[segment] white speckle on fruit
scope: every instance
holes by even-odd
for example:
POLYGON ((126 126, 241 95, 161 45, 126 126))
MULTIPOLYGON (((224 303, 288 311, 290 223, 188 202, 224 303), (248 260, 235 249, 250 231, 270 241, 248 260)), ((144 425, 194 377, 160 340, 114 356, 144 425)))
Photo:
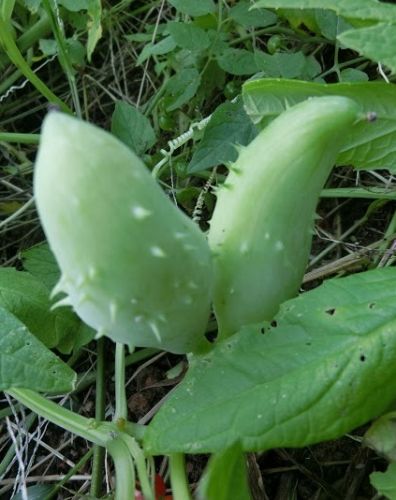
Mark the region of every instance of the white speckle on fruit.
POLYGON ((267 231, 264 235, 264 237, 267 241, 268 240, 270 239, 270 235, 267 231))
POLYGON ((133 205, 131 208, 131 212, 134 218, 138 220, 143 220, 151 216, 152 212, 142 206, 137 205, 133 205))
POLYGON ((159 258, 165 258, 166 256, 166 255, 162 248, 161 248, 157 246, 153 246, 151 247, 150 248, 150 252, 152 256, 159 258))
POLYGON ((115 321, 118 308, 117 305, 113 300, 109 305, 110 318, 112 323, 116 322, 115 321))
POLYGON ((248 242, 244 241, 245 242, 242 242, 240 246, 240 250, 241 254, 246 254, 248 251, 249 247, 248 242))
POLYGON ((175 239, 182 239, 186 237, 186 233, 180 232, 175 232, 174 235, 175 239))
POLYGON ((154 335, 158 341, 159 342, 161 342, 161 336, 158 328, 155 322, 150 321, 149 323, 148 323, 154 335))
POLYGON ((282 251, 284 249, 284 245, 282 241, 277 241, 275 244, 275 249, 278 251, 282 251))
POLYGON ((98 272, 97 268, 93 266, 90 266, 88 270, 88 275, 90 279, 94 279, 97 276, 98 272))

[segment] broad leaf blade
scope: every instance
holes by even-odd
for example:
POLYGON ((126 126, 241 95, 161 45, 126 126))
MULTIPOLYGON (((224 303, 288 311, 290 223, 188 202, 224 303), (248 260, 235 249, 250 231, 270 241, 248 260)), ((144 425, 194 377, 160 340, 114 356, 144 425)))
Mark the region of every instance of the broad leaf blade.
POLYGON ((30 333, 24 324, 4 308, 0 307, 0 390, 7 390, 13 388, 22 388, 51 393, 57 393, 70 392, 74 387, 76 379, 75 372, 50 351, 30 333))
MULTIPOLYGON (((389 67, 393 74, 396 72, 396 56, 394 48, 396 45, 396 24, 380 23, 374 26, 358 29, 348 30, 337 36, 339 41, 348 48, 352 49, 373 60, 381 63, 389 67)), ((396 22, 396 7, 395 10, 395 17, 394 22, 396 22)))
POLYGON ((339 15, 352 19, 375 20, 380 20, 388 22, 396 22, 396 7, 376 0, 288 0, 257 0, 254 5, 255 8, 262 8, 311 9, 326 9, 335 11, 339 15))
POLYGON ((355 168, 368 169, 388 168, 391 172, 396 170, 396 108, 394 104, 396 100, 396 85, 379 82, 372 82, 328 84, 323 84, 292 80, 263 79, 247 82, 243 88, 243 97, 246 111, 255 124, 262 120, 266 123, 289 107, 310 97, 329 95, 340 95, 352 98, 359 104, 364 112, 376 112, 377 118, 374 124, 364 119, 355 125, 348 136, 347 141, 337 160, 337 164, 352 164, 355 168))
POLYGON ((194 153, 188 168, 189 173, 199 172, 214 166, 236 160, 238 153, 235 145, 247 145, 255 136, 257 132, 256 128, 244 110, 241 101, 233 103, 225 103, 220 105, 214 112, 208 124, 205 129, 203 137, 194 153))
POLYGON ((240 500, 250 500, 251 498, 247 477, 246 462, 246 458, 238 442, 231 447, 216 454, 211 457, 200 482, 198 490, 198 498, 201 500, 228 500, 232 498, 240 500))
POLYGON ((29 328, 30 332, 36 336, 41 342, 49 348, 57 347, 62 342, 64 338, 74 334, 78 330, 80 321, 72 312, 70 309, 62 308, 51 311, 51 303, 49 299, 49 289, 36 278, 29 273, 17 271, 13 268, 0 268, 0 305, 5 308, 13 314, 23 323, 29 328))
POLYGON ((394 400, 396 393, 396 306, 396 268, 387 268, 354 275, 347 278, 329 281, 320 287, 284 304, 276 318, 277 327, 264 326, 266 335, 259 335, 262 325, 246 327, 229 339, 218 345, 206 356, 192 358, 188 375, 160 410, 148 429, 145 438, 146 450, 153 454, 180 452, 198 453, 219 451, 239 440, 244 450, 256 451, 274 448, 303 446, 338 437, 378 415, 394 400))

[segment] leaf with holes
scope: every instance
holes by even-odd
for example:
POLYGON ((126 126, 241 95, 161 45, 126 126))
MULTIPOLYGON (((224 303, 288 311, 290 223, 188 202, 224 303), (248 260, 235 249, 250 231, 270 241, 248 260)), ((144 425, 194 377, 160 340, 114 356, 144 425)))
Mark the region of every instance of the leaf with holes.
POLYGON ((216 346, 208 355, 191 357, 189 373, 165 403, 151 423, 145 435, 146 452, 157 454, 179 452, 202 453, 219 451, 239 440, 244 450, 259 451, 280 447, 299 447, 339 437, 383 412, 394 399, 396 392, 396 306, 396 268, 386 268, 361 273, 346 278, 330 280, 318 288, 285 303, 272 326, 268 324, 247 326, 232 337, 216 346))
POLYGON ((368 120, 360 120, 350 131, 348 138, 337 159, 337 164, 342 165, 352 164, 355 168, 366 169, 373 169, 386 168, 393 172, 396 168, 396 108, 394 104, 396 100, 396 85, 382 82, 347 82, 335 84, 323 84, 293 80, 261 79, 248 82, 243 86, 243 97, 246 111, 256 125, 261 122, 265 125, 279 114, 297 103, 312 97, 335 95, 349 97, 357 102, 365 113, 374 112, 376 117, 375 126, 368 120))
POLYGON ((72 391, 77 377, 74 371, 49 350, 31 334, 25 325, 7 310, 0 306, 0 390, 7 390, 13 388, 22 388, 51 393, 62 393, 72 391))

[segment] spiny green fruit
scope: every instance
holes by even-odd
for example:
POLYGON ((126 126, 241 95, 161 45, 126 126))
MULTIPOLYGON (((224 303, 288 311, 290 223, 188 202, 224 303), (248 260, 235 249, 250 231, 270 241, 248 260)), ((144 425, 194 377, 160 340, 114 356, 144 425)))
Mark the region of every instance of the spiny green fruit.
POLYGON ((45 118, 35 170, 34 187, 37 206, 43 227, 62 273, 61 278, 53 293, 65 292, 67 297, 59 303, 69 303, 86 323, 98 331, 98 336, 105 335, 115 341, 134 346, 156 347, 179 353, 200 350, 207 342, 204 336, 209 314, 212 291, 212 267, 210 251, 206 239, 198 227, 170 201, 135 154, 112 135, 90 124, 57 112, 52 112, 45 118))
POLYGON ((308 259, 312 237, 313 219, 320 192, 328 176, 349 129, 359 116, 359 110, 355 102, 345 97, 331 96, 310 99, 291 108, 278 117, 257 136, 247 147, 242 149, 224 184, 219 190, 208 238, 214 257, 215 288, 214 293, 214 306, 220 329, 220 337, 226 337, 237 331, 242 325, 272 319, 281 303, 295 295, 298 291, 308 259))

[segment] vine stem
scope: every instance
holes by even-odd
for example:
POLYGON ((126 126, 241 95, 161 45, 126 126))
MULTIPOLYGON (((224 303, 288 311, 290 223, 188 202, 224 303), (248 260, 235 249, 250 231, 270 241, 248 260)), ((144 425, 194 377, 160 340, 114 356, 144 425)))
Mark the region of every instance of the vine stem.
POLYGON ((172 494, 174 500, 187 500, 191 499, 185 468, 185 463, 184 454, 180 453, 176 453, 169 456, 170 475, 172 488, 172 494))
POLYGON ((115 424, 103 422, 99 424, 93 419, 89 419, 73 412, 67 409, 31 390, 25 389, 14 388, 6 391, 11 396, 28 408, 44 418, 68 431, 77 435, 95 444, 105 447, 114 439, 114 432, 118 432, 115 424))
POLYGON ((125 387, 125 346, 121 343, 116 343, 115 362, 115 411, 114 420, 117 424, 118 421, 127 421, 127 401, 125 387))
MULTIPOLYGON (((96 390, 95 413, 95 418, 98 423, 104 420, 105 416, 105 377, 104 354, 104 346, 105 340, 102 336, 97 342, 97 353, 96 376, 96 390)), ((92 497, 99 498, 102 492, 103 474, 104 463, 105 457, 104 448, 98 445, 94 445, 92 465, 92 474, 90 490, 90 494, 92 497)))

